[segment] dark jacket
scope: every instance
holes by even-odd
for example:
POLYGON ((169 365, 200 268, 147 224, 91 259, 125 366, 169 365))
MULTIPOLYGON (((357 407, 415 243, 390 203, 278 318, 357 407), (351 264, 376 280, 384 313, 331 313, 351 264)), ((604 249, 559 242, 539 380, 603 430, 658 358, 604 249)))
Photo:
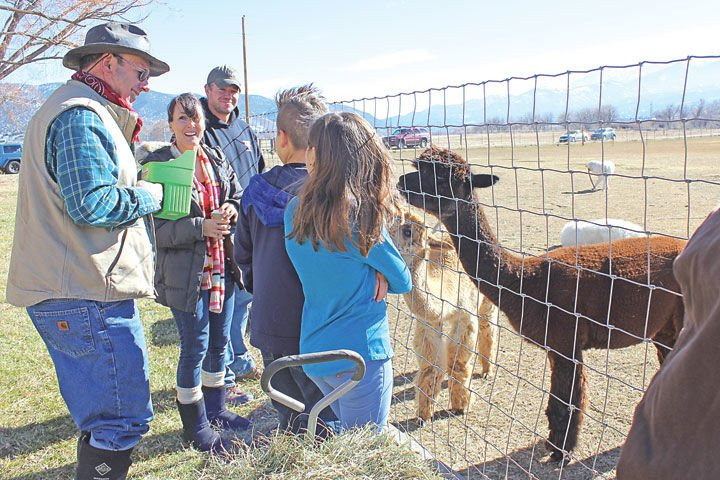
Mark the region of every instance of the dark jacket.
MULTIPOLYGON (((163 305, 187 312, 194 312, 198 301, 201 281, 206 252, 206 245, 203 230, 204 217, 199 204, 197 191, 193 188, 189 215, 177 220, 166 220, 154 218, 156 233, 157 255, 155 278, 155 286, 157 293, 156 301, 163 305)), ((220 204, 227 202, 232 203, 239 212, 240 189, 233 170, 224 159, 222 152, 217 149, 202 147, 210 159, 221 188, 220 204)), ((171 150, 170 144, 142 144, 136 153, 136 157, 141 164, 157 161, 165 161, 175 158, 171 150)), ((233 252, 226 252, 226 273, 228 268, 227 259, 233 252)))
POLYGON ((251 312, 251 344, 262 351, 286 354, 297 354, 299 349, 300 326, 304 299, 301 283, 285 250, 283 216, 286 205, 298 192, 307 177, 306 165, 294 163, 275 167, 263 174, 254 176, 243 194, 235 238, 235 258, 243 273, 243 281, 247 290, 253 293, 253 306, 251 312))
POLYGON ((265 163, 255 134, 244 120, 240 118, 239 111, 237 107, 231 112, 228 124, 220 120, 209 110, 206 98, 200 98, 206 118, 206 128, 203 140, 206 145, 220 148, 235 172, 241 191, 247 187, 252 176, 263 172, 265 168, 265 163))
POLYGON ((720 478, 720 457, 717 450, 720 439, 720 348, 720 254, 720 210, 714 210, 695 232, 684 250, 674 261, 674 273, 682 291, 685 309, 684 326, 670 354, 652 380, 634 413, 633 422, 622 450, 617 469, 617 480, 673 480, 677 479, 712 480, 720 478))

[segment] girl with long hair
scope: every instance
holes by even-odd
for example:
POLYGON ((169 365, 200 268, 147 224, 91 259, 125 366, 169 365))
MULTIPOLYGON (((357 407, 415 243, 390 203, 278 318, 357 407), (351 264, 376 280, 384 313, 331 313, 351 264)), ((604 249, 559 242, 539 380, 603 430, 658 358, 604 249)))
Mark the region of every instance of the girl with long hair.
MULTIPOLYGON (((393 381, 391 358, 392 354, 384 297, 386 293, 400 294, 411 290, 410 272, 385 227, 396 214, 398 200, 390 164, 391 157, 372 127, 358 115, 347 112, 327 114, 316 121, 311 128, 306 155, 308 178, 298 197, 289 203, 285 213, 286 249, 302 283, 305 298, 302 317, 300 352, 305 353, 336 349, 349 349, 358 352, 366 361, 366 375, 356 387, 332 405, 343 428, 375 423, 380 429, 387 424, 393 381)), ((303 366, 307 374, 326 395, 353 374, 353 366, 348 360, 303 366)))

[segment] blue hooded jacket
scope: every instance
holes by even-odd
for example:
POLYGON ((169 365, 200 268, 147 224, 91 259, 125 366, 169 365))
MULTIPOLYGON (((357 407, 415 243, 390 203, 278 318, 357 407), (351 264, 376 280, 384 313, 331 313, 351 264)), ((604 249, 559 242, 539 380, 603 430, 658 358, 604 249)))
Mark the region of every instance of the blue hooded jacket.
POLYGON ((301 321, 304 298, 301 283, 285 249, 283 220, 285 207, 297 194, 307 178, 307 167, 299 162, 277 166, 266 172, 252 177, 243 194, 235 237, 235 259, 243 274, 243 281, 247 290, 253 293, 253 305, 251 311, 251 327, 250 344, 263 351, 288 355, 298 353, 301 321))

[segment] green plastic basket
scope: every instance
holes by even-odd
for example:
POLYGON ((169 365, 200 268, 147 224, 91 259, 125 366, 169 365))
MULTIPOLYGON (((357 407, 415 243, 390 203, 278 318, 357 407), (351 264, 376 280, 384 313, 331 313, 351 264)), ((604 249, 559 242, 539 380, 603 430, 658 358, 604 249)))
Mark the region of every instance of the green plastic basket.
POLYGON ((142 178, 146 181, 163 184, 163 196, 162 209, 155 216, 162 219, 175 220, 188 215, 190 210, 191 196, 196 156, 196 151, 188 150, 175 159, 163 162, 152 162, 145 164, 142 168, 142 178))

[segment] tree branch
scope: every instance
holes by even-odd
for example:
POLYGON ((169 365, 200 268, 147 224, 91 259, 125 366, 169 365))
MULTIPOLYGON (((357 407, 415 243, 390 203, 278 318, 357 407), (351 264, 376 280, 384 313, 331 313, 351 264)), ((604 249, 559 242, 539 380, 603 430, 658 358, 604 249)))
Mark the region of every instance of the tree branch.
POLYGON ((0 14, 6 11, 8 16, 4 22, 3 30, 0 34, 0 81, 24 65, 44 60, 62 58, 49 51, 61 47, 76 47, 72 39, 90 21, 107 21, 151 4, 154 0, 15 0, 0 4, 0 14))

